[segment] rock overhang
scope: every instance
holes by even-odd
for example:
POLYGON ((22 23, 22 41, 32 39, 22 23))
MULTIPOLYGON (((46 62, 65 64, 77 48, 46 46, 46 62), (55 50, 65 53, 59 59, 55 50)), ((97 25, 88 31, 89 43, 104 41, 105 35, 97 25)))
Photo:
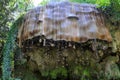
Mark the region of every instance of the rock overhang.
POLYGON ((78 42, 78 43, 85 42, 91 39, 97 39, 104 40, 110 42, 112 41, 112 37, 111 36, 108 28, 105 23, 104 18, 102 15, 102 14, 96 7, 96 5, 90 4, 86 4, 80 3, 82 4, 77 3, 65 2, 58 2, 54 3, 48 3, 47 5, 38 7, 35 8, 26 13, 26 14, 24 17, 24 21, 20 27, 19 26, 18 37, 19 42, 23 42, 26 40, 31 39, 37 36, 41 36, 44 35, 45 37, 45 39, 51 39, 55 41, 63 40, 67 41, 78 42))

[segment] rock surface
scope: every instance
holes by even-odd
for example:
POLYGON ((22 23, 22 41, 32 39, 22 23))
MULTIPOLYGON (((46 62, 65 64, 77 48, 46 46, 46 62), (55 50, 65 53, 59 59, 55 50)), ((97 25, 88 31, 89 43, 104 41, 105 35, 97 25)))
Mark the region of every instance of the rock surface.
MULTIPOLYGON (((22 43, 22 52, 25 56, 27 60, 27 67, 28 71, 37 72, 37 75, 41 76, 43 80, 99 80, 120 79, 120 72, 119 68, 120 64, 120 32, 119 33, 120 29, 118 26, 113 26, 109 23, 105 23, 101 12, 97 9, 95 5, 89 4, 81 4, 66 2, 59 2, 55 3, 50 3, 45 6, 38 7, 31 10, 26 14, 24 19, 24 23, 22 23, 22 26, 19 26, 19 30, 18 37, 19 43, 22 43), (109 31, 110 28, 110 33, 109 31)), ((41 78, 37 77, 39 78, 35 80, 39 80, 41 78)))
POLYGON ((45 6, 41 6, 33 9, 28 12, 25 16, 24 23, 21 24, 23 25, 19 27, 19 29, 18 38, 19 42, 23 42, 25 40, 30 39, 36 36, 39 36, 43 35, 47 38, 46 39, 60 40, 70 41, 79 42, 85 42, 90 39, 99 39, 109 41, 109 42, 113 40, 112 39, 108 29, 107 30, 107 26, 105 24, 104 19, 101 12, 97 9, 95 5, 82 3, 82 4, 77 3, 63 2, 54 2, 50 3, 45 6))

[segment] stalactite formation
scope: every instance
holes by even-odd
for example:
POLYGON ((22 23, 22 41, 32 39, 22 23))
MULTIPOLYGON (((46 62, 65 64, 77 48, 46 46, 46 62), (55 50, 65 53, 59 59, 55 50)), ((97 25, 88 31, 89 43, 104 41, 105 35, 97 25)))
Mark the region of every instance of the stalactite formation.
POLYGON ((34 72, 39 72, 41 76, 48 80, 54 80, 52 79, 59 80, 90 80, 97 79, 95 80, 104 79, 102 80, 111 79, 115 79, 114 75, 115 77, 116 75, 119 79, 120 77, 120 72, 116 64, 119 62, 119 45, 119 31, 117 31, 111 38, 111 35, 108 28, 111 28, 105 22, 102 13, 96 7, 96 5, 88 4, 82 4, 66 2, 51 2, 44 6, 37 7, 33 9, 26 13, 24 17, 24 22, 20 24, 22 25, 18 27, 18 32, 17 41, 22 50, 22 54, 23 52, 27 60, 27 64, 30 70, 34 72), (111 66, 115 66, 117 70, 112 70, 111 66), (118 72, 113 75, 111 72, 115 72, 117 71, 118 72), (112 40, 112 37, 115 37, 115 41, 112 40))

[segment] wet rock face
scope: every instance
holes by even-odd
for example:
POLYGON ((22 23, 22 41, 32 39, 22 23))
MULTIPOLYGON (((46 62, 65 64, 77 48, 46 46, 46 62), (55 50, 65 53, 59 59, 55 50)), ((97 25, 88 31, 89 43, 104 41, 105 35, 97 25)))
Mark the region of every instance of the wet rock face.
POLYGON ((24 23, 21 24, 23 25, 19 27, 19 29, 18 38, 20 42, 25 40, 30 39, 36 36, 39 36, 44 35, 47 39, 60 40, 70 41, 79 42, 85 42, 90 39, 98 39, 105 40, 110 42, 112 40, 109 32, 105 25, 104 20, 102 14, 96 7, 95 5, 89 4, 82 4, 66 2, 57 2, 55 3, 50 3, 45 6, 41 6, 33 9, 28 12, 25 16, 24 19, 24 23))
MULTIPOLYGON (((49 78, 49 80, 55 79, 56 80, 72 80, 76 79, 77 80, 81 80, 82 76, 85 76, 84 80, 85 79, 94 79, 98 80, 102 78, 107 77, 109 77, 108 80, 113 78, 114 77, 113 73, 117 71, 118 72, 114 75, 118 77, 119 77, 120 70, 119 72, 118 68, 119 69, 116 63, 120 62, 119 61, 119 58, 117 54, 118 53, 113 53, 111 48, 112 48, 110 44, 106 44, 106 42, 102 41, 96 41, 98 42, 90 41, 89 42, 83 43, 81 44, 77 43, 68 47, 56 46, 55 47, 49 46, 46 45, 46 46, 39 45, 39 47, 35 45, 32 45, 25 48, 24 49, 28 50, 25 52, 28 58, 27 61, 30 70, 34 72, 34 71, 38 71, 40 75, 46 78, 44 79, 49 78), (114 66, 114 64, 116 68, 115 69, 117 70, 112 70, 114 69, 110 66, 114 66), (99 77, 94 77, 97 75, 99 77), (110 78, 109 75, 109 74, 110 72, 110 78), (76 47, 73 47, 74 46, 76 47), (71 79, 68 79, 69 78, 71 79)), ((106 78, 104 79, 106 80, 108 79, 106 78)), ((40 44, 39 42, 38 44, 40 44)))
POLYGON ((24 16, 24 21, 20 27, 19 25, 18 39, 20 44, 21 42, 22 44, 22 52, 24 52, 27 59, 27 63, 29 67, 32 71, 38 71, 40 75, 47 78, 44 80, 49 80, 48 77, 52 80, 54 79, 59 80, 78 80, 83 79, 83 77, 87 80, 89 79, 92 80, 96 79, 97 80, 101 79, 101 75, 103 78, 104 76, 109 77, 109 72, 111 76, 109 79, 105 79, 103 80, 108 80, 113 78, 113 74, 112 73, 116 72, 118 70, 118 72, 114 75, 117 76, 120 78, 120 75, 117 75, 120 71, 119 72, 117 65, 120 61, 119 58, 120 54, 120 44, 119 29, 114 29, 115 27, 116 26, 107 25, 106 27, 102 14, 96 7, 95 5, 87 4, 81 4, 66 2, 58 2, 56 3, 50 3, 45 6, 38 7, 31 10, 24 16), (113 42, 107 27, 111 28, 112 38, 113 36, 113 42), (112 70, 113 68, 109 66, 115 66, 117 70, 112 70), (108 43, 112 41, 112 42, 114 44, 108 43))

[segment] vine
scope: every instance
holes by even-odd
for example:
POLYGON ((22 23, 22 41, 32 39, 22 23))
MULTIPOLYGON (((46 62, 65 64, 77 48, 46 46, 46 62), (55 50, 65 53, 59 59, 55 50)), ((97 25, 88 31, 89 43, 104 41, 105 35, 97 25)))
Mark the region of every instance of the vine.
POLYGON ((20 26, 20 24, 21 24, 23 20, 23 16, 21 17, 14 22, 16 23, 13 23, 12 27, 11 25, 11 29, 8 34, 7 40, 3 48, 2 52, 3 56, 2 69, 2 79, 5 80, 11 80, 12 79, 11 75, 13 74, 11 74, 14 68, 14 52, 13 52, 15 48, 15 43, 17 42, 15 42, 17 35, 18 30, 18 26, 20 26))

